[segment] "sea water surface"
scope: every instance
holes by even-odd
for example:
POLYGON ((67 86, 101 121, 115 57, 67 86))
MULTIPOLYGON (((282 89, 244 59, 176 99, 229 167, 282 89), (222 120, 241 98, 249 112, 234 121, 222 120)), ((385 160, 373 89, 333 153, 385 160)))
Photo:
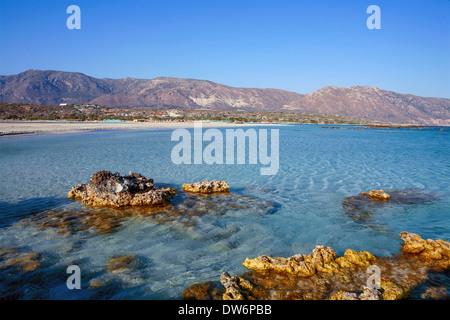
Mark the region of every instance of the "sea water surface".
MULTIPOLYGON (((246 271, 242 264, 246 257, 252 258, 262 255, 287 257, 296 254, 308 254, 317 244, 330 246, 341 256, 347 248, 369 251, 378 256, 389 256, 399 253, 401 240, 398 234, 403 231, 416 233, 425 238, 450 240, 450 130, 445 128, 421 129, 362 129, 356 126, 343 126, 339 129, 324 128, 320 125, 255 126, 254 129, 279 129, 279 172, 272 176, 259 175, 262 165, 184 165, 174 165, 171 160, 171 151, 177 142, 171 141, 172 130, 120 131, 104 131, 51 135, 0 137, 0 249, 39 253, 39 268, 30 272, 0 266, 0 298, 29 299, 181 299, 182 291, 191 284, 218 279, 221 273, 240 274, 246 271), (49 212, 90 212, 81 203, 67 199, 67 192, 76 184, 88 182, 90 175, 102 169, 123 174, 133 171, 153 179, 156 186, 177 187, 178 193, 174 201, 177 208, 160 209, 156 212, 140 208, 138 216, 123 210, 121 220, 113 229, 103 232, 89 227, 61 233, 49 223, 37 223, 49 212), (426 201, 392 204, 388 202, 371 209, 370 213, 356 217, 343 206, 344 199, 372 189, 384 189, 387 193, 399 191, 425 195, 426 201), (182 193, 180 185, 205 180, 226 180, 232 188, 229 196, 196 197, 182 193), (107 273, 108 259, 128 255, 138 256, 140 264, 125 276, 107 273), (81 290, 69 290, 66 285, 68 265, 78 265, 81 271, 81 290), (92 279, 101 279, 106 284, 95 289, 89 286, 92 279)), ((104 208, 101 214, 108 215, 112 209, 104 208)))

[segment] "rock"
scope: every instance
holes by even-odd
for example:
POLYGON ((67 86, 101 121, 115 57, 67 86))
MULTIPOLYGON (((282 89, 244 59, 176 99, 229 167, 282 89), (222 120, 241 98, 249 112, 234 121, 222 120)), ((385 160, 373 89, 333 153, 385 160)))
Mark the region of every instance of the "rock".
POLYGON ((111 258, 108 261, 107 272, 116 273, 120 273, 125 271, 128 270, 130 271, 135 269, 136 267, 137 261, 134 255, 128 255, 124 256, 120 256, 111 258))
POLYGON ((382 295, 381 292, 376 289, 372 289, 365 286, 364 285, 362 293, 358 294, 354 292, 350 292, 340 291, 334 294, 330 297, 330 300, 381 300, 382 295))
POLYGON ((139 269, 141 269, 143 265, 143 260, 130 253, 130 255, 118 256, 113 257, 108 260, 105 273, 98 277, 94 278, 89 281, 89 288, 94 289, 102 288, 107 291, 108 286, 119 284, 124 287, 134 287, 143 283, 145 280, 142 273, 139 269))
POLYGON ((376 219, 371 219, 379 213, 384 212, 395 206, 406 206, 426 204, 439 200, 438 194, 426 190, 418 189, 405 189, 403 190, 394 190, 389 192, 390 197, 388 201, 383 200, 377 202, 375 198, 368 196, 368 193, 349 196, 344 198, 342 203, 345 214, 354 221, 370 228, 379 229, 385 227, 376 219))
POLYGON ((39 258, 39 254, 34 252, 20 252, 13 248, 0 248, 0 268, 14 267, 24 272, 28 272, 37 270, 40 266, 39 258))
POLYGON ((329 299, 330 300, 359 300, 358 297, 359 296, 355 293, 343 291, 342 290, 333 294, 329 299))
POLYGON ((405 232, 401 232, 400 235, 401 238, 404 242, 401 249, 404 253, 417 255, 423 258, 428 260, 429 262, 445 269, 448 269, 450 266, 450 243, 446 241, 442 240, 434 240, 430 239, 426 240, 422 239, 419 235, 411 233, 405 232))
POLYGON ((219 300, 223 299, 223 295, 224 293, 222 289, 218 288, 215 282, 209 281, 211 282, 203 282, 194 284, 185 289, 182 294, 182 299, 187 300, 219 300))
POLYGON ((404 298, 409 294, 409 290, 401 286, 395 282, 391 279, 383 277, 381 279, 381 288, 383 292, 382 296, 383 300, 399 300, 404 298))
POLYGON ((421 295, 421 299, 430 299, 437 300, 448 299, 448 296, 447 291, 445 287, 429 287, 431 288, 427 288, 423 294, 421 295))
POLYGON ((343 268, 350 268, 359 265, 367 266, 377 259, 373 255, 368 252, 357 252, 353 250, 347 250, 343 257, 336 259, 336 254, 333 249, 325 246, 316 246, 312 253, 308 255, 297 255, 287 258, 281 258, 279 257, 273 258, 266 256, 261 256, 254 259, 247 258, 243 264, 246 268, 257 271, 268 271, 268 270, 305 276, 310 276, 318 272, 325 273, 335 272, 339 271, 343 268))
POLYGON ((113 174, 108 171, 99 171, 91 176, 89 184, 80 184, 72 187, 67 196, 72 199, 80 199, 84 204, 92 206, 114 206, 118 207, 129 206, 159 205, 168 203, 176 190, 169 188, 156 188, 153 184, 153 180, 136 173, 130 171, 129 176, 122 176, 118 173, 113 174))
POLYGON ((441 240, 424 240, 420 236, 402 231, 400 235, 405 242, 402 249, 403 253, 389 257, 376 257, 369 252, 347 249, 342 257, 337 257, 335 252, 331 248, 324 246, 317 246, 310 255, 295 255, 288 258, 263 256, 252 259, 247 258, 243 265, 251 270, 239 276, 230 277, 226 272, 221 275, 220 282, 225 286, 225 291, 217 288, 216 282, 203 283, 199 286, 193 285, 185 290, 189 299, 235 299, 258 300, 286 300, 290 299, 313 300, 395 300, 404 299, 408 297, 424 299, 444 299, 448 296, 445 287, 437 287, 433 277, 440 274, 446 279, 445 273, 448 267, 448 242, 441 240), (379 269, 380 283, 380 289, 372 289, 368 287, 370 281, 368 269, 375 261, 379 269), (434 287, 424 291, 423 287, 428 282, 434 287), (217 292, 213 296, 210 292, 217 292), (417 296, 418 289, 421 295, 417 296))
MULTIPOLYGON (((20 220, 20 224, 36 226, 47 231, 51 230, 65 236, 75 232, 83 231, 104 234, 110 234, 120 229, 124 222, 131 218, 144 222, 149 221, 160 224, 173 225, 182 228, 191 228, 197 225, 196 217, 200 215, 206 215, 222 216, 244 211, 249 214, 262 216, 276 212, 276 205, 272 202, 233 192, 210 194, 182 193, 172 199, 170 204, 162 206, 141 206, 115 207, 91 207, 80 210, 68 210, 58 211, 48 210, 24 219, 20 220)), ((211 237, 214 235, 198 232, 196 237, 211 237)), ((232 236, 228 229, 223 234, 232 236)))
POLYGON ((153 189, 153 179, 149 179, 137 173, 130 171, 128 176, 122 176, 118 173, 113 174, 108 171, 99 171, 91 176, 89 185, 97 191, 101 193, 111 194, 126 193, 132 193, 145 192, 153 189))
POLYGON ((105 285, 105 282, 98 278, 94 278, 89 281, 89 287, 95 289, 99 288, 100 287, 105 285))
POLYGON ((104 234, 109 234, 116 230, 120 226, 123 219, 126 216, 124 212, 109 212, 96 210, 82 211, 57 211, 47 210, 32 217, 21 220, 20 223, 34 225, 45 230, 53 230, 61 234, 69 234, 80 231, 89 230, 89 231, 94 230, 99 233, 104 234))
POLYGON ((342 269, 343 268, 348 268, 354 266, 354 265, 367 266, 371 265, 376 259, 374 255, 367 251, 356 252, 356 251, 351 249, 347 249, 345 252, 343 257, 340 257, 336 259, 336 261, 342 269))
POLYGON ((244 300, 244 297, 239 286, 238 282, 238 278, 234 277, 231 277, 227 272, 223 272, 220 277, 220 281, 225 288, 226 291, 223 295, 223 300, 244 300))
POLYGON ((360 193, 363 195, 369 195, 371 199, 378 200, 388 200, 390 199, 390 195, 384 192, 384 190, 372 190, 368 193, 364 192, 360 193))
POLYGON ((228 192, 230 187, 226 181, 220 181, 214 180, 212 181, 208 181, 198 182, 190 184, 184 184, 182 185, 183 191, 185 191, 197 193, 209 193, 224 192, 228 192))

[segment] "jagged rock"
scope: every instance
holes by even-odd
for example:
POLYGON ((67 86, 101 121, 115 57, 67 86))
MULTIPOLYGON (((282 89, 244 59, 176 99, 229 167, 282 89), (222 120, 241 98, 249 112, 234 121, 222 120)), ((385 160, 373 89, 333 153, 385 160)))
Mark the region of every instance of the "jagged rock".
POLYGON ((212 181, 208 181, 198 182, 190 184, 184 184, 182 185, 183 191, 193 192, 198 193, 207 193, 224 192, 228 192, 230 187, 226 181, 220 181, 214 180, 212 181))
POLYGON ((382 296, 383 300, 399 300, 404 298, 409 294, 409 290, 408 289, 401 286, 395 282, 391 279, 383 277, 381 279, 381 288, 383 292, 382 296))
POLYGON ((358 300, 358 296, 356 293, 343 291, 339 291, 335 293, 328 299, 331 300, 358 300))
POLYGON ((81 200, 84 204, 92 206, 114 206, 118 207, 129 206, 157 205, 166 204, 170 201, 171 196, 175 193, 175 190, 170 188, 156 188, 153 184, 153 180, 136 173, 130 171, 129 176, 122 176, 118 173, 113 174, 108 171, 99 171, 91 176, 89 184, 80 184, 73 187, 68 194, 68 198, 81 200))
POLYGON ((182 294, 182 299, 187 300, 219 300, 223 299, 224 291, 220 288, 216 287, 214 282, 208 281, 210 282, 203 282, 194 284, 185 289, 182 294))
POLYGON ((381 292, 376 289, 372 289, 364 286, 363 291, 358 297, 359 300, 381 300, 381 292))
POLYGON ((243 265, 252 270, 238 276, 231 277, 225 272, 221 278, 221 282, 226 289, 218 287, 217 282, 211 282, 193 285, 186 289, 182 297, 209 299, 223 299, 238 298, 262 300, 287 300, 291 299, 314 300, 323 300, 327 299, 340 300, 397 300, 406 298, 410 296, 420 298, 442 298, 446 296, 446 290, 439 288, 424 293, 422 287, 431 275, 441 274, 447 270, 448 266, 448 242, 440 240, 424 240, 417 235, 404 232, 400 234, 405 243, 402 248, 403 253, 389 257, 376 257, 366 251, 357 252, 350 249, 346 250, 343 256, 336 258, 336 254, 331 248, 323 246, 317 246, 310 255, 297 255, 287 258, 261 256, 254 259, 246 259, 243 265), (379 268, 380 284, 380 289, 370 289, 368 267, 374 264, 379 268), (250 284, 247 288, 244 284, 246 280, 250 284), (419 289, 421 296, 416 294, 419 289))
POLYGON ((378 200, 388 200, 390 199, 390 195, 384 192, 384 190, 372 190, 368 193, 364 192, 360 193, 363 195, 369 195, 371 199, 378 200))
POLYGON ((421 257, 431 261, 430 262, 435 264, 447 270, 450 266, 450 243, 446 241, 442 240, 434 240, 430 239, 426 240, 422 239, 419 235, 411 233, 405 232, 401 232, 400 235, 401 239, 405 242, 402 246, 401 250, 405 253, 418 255, 421 257))
POLYGON ((273 271, 308 276, 312 275, 318 272, 326 273, 339 271, 342 268, 352 267, 358 265, 368 266, 377 259, 369 252, 357 252, 353 250, 347 250, 343 257, 336 259, 336 254, 333 249, 325 246, 316 246, 312 253, 308 255, 297 255, 287 258, 281 258, 279 257, 273 258, 266 256, 261 256, 254 259, 247 258, 243 264, 246 268, 257 271, 264 271, 271 270, 273 271))
POLYGON ((225 288, 226 291, 223 295, 223 300, 244 300, 244 297, 239 286, 238 282, 238 278, 234 277, 231 277, 227 272, 223 272, 220 277, 220 281, 225 288))
POLYGON ((330 300, 381 300, 382 295, 381 292, 376 289, 372 289, 365 286, 364 285, 362 293, 358 294, 354 292, 350 292, 340 291, 334 294, 330 297, 330 300))
POLYGON ((351 249, 347 249, 345 252, 343 257, 340 257, 336 259, 336 261, 342 269, 343 268, 350 268, 354 266, 354 265, 367 266, 371 265, 376 259, 374 255, 367 251, 356 252, 356 251, 351 249))

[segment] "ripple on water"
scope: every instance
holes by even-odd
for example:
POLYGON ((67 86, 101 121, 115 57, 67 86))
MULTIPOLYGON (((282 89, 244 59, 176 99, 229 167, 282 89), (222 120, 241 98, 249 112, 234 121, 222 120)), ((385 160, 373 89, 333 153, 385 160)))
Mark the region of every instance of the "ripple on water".
POLYGON ((391 256, 398 253, 397 233, 407 230, 428 238, 450 240, 449 222, 450 198, 449 178, 450 140, 438 130, 402 130, 400 134, 387 133, 379 129, 353 130, 327 130, 313 125, 275 127, 280 130, 280 168, 275 176, 260 176, 260 165, 174 165, 171 161, 171 129, 136 132, 101 132, 65 135, 45 135, 0 139, 0 165, 3 170, 0 176, 0 245, 25 253, 37 253, 40 267, 33 271, 19 272, 17 268, 0 269, 0 280, 10 276, 13 282, 0 281, 1 297, 32 298, 124 298, 179 299, 183 290, 192 283, 217 279, 222 271, 238 274, 245 272, 242 261, 259 255, 284 256, 310 252, 316 245, 329 245, 340 255, 348 248, 366 250, 381 256, 391 256), (192 195, 180 193, 171 205, 164 208, 119 209, 83 207, 79 202, 66 200, 66 195, 72 186, 85 181, 91 174, 101 170, 125 173, 133 170, 171 187, 180 187, 183 183, 215 179, 228 181, 232 191, 229 195, 203 198, 192 195), (149 262, 137 270, 145 283, 109 281, 104 290, 87 289, 90 281, 106 273, 109 258, 131 255, 149 262), (362 204, 350 196, 372 189, 399 190, 419 189, 437 196, 438 200, 420 203, 362 204), (83 285, 86 290, 69 293, 61 276, 71 263, 78 263, 83 271, 83 285), (342 207, 346 200, 354 209, 342 207))

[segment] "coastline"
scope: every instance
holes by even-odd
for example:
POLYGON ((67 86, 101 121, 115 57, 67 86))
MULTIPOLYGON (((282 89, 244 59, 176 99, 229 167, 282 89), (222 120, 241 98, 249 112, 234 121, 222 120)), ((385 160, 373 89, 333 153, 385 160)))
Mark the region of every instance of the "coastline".
MULTIPOLYGON (((56 121, 48 120, 22 121, 0 120, 0 137, 24 135, 47 134, 60 134, 107 130, 137 130, 160 129, 194 128, 194 121, 184 122, 136 122, 132 121, 116 122, 90 121, 56 121)), ((280 123, 254 122, 235 123, 215 121, 206 121, 202 123, 202 127, 208 128, 244 127, 267 126, 286 126, 298 124, 287 122, 280 123)), ((447 127, 441 126, 409 124, 358 124, 362 127, 377 129, 426 129, 436 127, 447 127)), ((349 125, 354 127, 354 124, 318 124, 328 129, 342 129, 349 125)))
MULTIPOLYGON (((194 128, 194 122, 166 122, 162 123, 148 122, 133 122, 129 121, 123 122, 73 122, 69 121, 65 122, 59 121, 19 121, 15 122, 9 121, 0 121, 0 137, 5 136, 30 135, 37 134, 58 134, 84 132, 102 130, 136 130, 161 129, 194 128)), ((203 128, 226 127, 241 127, 266 126, 272 124, 266 123, 236 123, 214 122, 202 122, 203 128)), ((286 125, 284 124, 276 124, 279 125, 286 125)))

